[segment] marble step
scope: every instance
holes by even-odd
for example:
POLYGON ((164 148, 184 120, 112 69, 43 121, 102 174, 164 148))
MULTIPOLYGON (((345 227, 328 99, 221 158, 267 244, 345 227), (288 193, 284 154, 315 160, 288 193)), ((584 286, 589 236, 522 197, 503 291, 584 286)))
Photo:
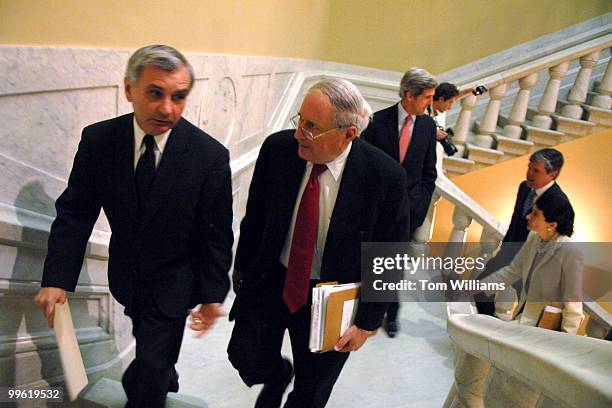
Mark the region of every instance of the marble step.
MULTIPOLYGON (((118 381, 106 378, 102 378, 83 392, 79 397, 78 403, 80 408, 123 408, 127 401, 127 399, 121 383, 118 381)), ((169 393, 166 402, 166 408, 200 408, 208 406, 206 402, 195 397, 169 393)))
POLYGON ((577 119, 570 118, 557 114, 551 114, 556 123, 556 130, 560 132, 564 133, 563 142, 568 142, 584 136, 586 136, 594 132, 596 124, 593 122, 577 119))
POLYGON ((544 148, 551 147, 563 142, 565 135, 561 132, 555 130, 545 129, 533 126, 527 124, 523 125, 527 132, 527 140, 534 143, 533 150, 534 151, 544 148))
POLYGON ((612 127, 612 110, 607 109, 603 109, 598 107, 587 105, 582 105, 587 113, 587 117, 588 121, 596 124, 595 129, 594 127, 593 132, 596 132, 608 129, 608 128, 612 127))
POLYGON ((509 160, 517 157, 531 153, 535 143, 531 141, 508 137, 504 135, 499 134, 495 133, 494 137, 497 143, 497 150, 502 152, 505 154, 499 158, 498 162, 509 160))
POLYGON ((500 159, 504 154, 503 152, 490 148, 481 147, 475 144, 467 143, 468 155, 467 159, 475 161, 474 162, 473 170, 478 170, 495 164, 501 161, 500 159))
POLYGON ((443 159, 443 169, 445 170, 446 176, 450 178, 471 172, 474 168, 475 162, 472 160, 459 157, 446 157, 446 155, 443 159))

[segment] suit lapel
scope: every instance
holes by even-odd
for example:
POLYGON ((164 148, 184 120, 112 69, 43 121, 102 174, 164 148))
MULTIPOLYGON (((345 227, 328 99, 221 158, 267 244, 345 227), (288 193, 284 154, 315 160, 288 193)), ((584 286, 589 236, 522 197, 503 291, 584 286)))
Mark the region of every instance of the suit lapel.
POLYGON ((188 154, 189 136, 184 130, 182 123, 185 119, 181 119, 170 134, 167 142, 160 162, 156 171, 155 178, 151 188, 146 206, 144 219, 141 227, 145 226, 150 222, 162 203, 180 178, 188 161, 185 156, 188 154))
POLYGON ((283 158, 278 158, 278 164, 275 168, 274 180, 272 189, 273 195, 271 202, 272 212, 278 216, 276 217, 278 232, 276 235, 279 239, 279 246, 278 253, 280 254, 286 238, 291 220, 298 196, 299 189, 304 173, 306 165, 306 161, 300 158, 297 151, 298 147, 297 142, 291 144, 291 151, 286 154, 283 158))
POLYGON ((339 245, 345 235, 349 232, 357 229, 361 220, 362 207, 363 205, 366 176, 365 170, 366 168, 360 146, 361 140, 356 139, 353 143, 346 162, 331 219, 329 227, 323 256, 321 272, 322 276, 325 271, 325 266, 328 262, 328 258, 335 252, 335 248, 339 245))
POLYGON ((399 146, 398 117, 398 113, 399 105, 394 105, 386 112, 387 116, 386 120, 383 121, 386 127, 386 134, 390 137, 388 137, 387 141, 389 145, 389 151, 394 160, 399 162, 399 146))
POLYGON ((135 220, 137 217, 137 200, 134 175, 134 140, 133 115, 128 115, 120 125, 116 135, 117 139, 112 162, 112 167, 113 181, 111 185, 116 187, 121 199, 128 210, 131 219, 135 220))

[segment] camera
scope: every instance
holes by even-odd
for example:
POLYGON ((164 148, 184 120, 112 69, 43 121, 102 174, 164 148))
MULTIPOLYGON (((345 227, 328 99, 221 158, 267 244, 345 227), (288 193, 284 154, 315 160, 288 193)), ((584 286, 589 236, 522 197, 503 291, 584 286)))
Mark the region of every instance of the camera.
POLYGON ((475 96, 477 96, 482 94, 488 91, 486 87, 483 85, 479 85, 481 86, 477 86, 472 92, 475 96))
MULTIPOLYGON (((453 156, 458 150, 456 146, 452 143, 451 138, 454 134, 452 128, 448 128, 447 127, 446 132, 448 135, 443 139, 438 141, 442 144, 442 145, 445 152, 448 156, 453 156)), ((441 130, 445 129, 441 126, 437 127, 441 130)))

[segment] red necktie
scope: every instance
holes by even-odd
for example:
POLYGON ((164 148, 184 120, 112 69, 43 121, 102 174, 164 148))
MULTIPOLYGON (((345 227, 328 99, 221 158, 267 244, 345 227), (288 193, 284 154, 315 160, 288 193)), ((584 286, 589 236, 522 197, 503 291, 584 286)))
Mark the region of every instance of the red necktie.
POLYGON ((411 137, 410 126, 412 122, 412 118, 411 115, 408 115, 405 120, 400 133, 399 144, 399 163, 403 163, 407 153, 410 142, 411 137))
POLYGON ((317 237, 319 213, 319 187, 318 176, 328 168, 324 164, 314 164, 308 181, 303 193, 296 218, 283 293, 283 298, 291 313, 295 313, 307 304, 310 276, 317 237))

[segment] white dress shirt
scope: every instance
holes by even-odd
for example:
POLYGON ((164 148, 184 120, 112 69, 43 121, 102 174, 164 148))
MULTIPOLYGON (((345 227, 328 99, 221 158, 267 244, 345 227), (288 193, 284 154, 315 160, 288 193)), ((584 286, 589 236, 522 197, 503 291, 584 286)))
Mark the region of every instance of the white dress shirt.
MULTIPOLYGON (((405 110, 401 104, 401 103, 402 102, 398 103, 398 139, 401 134, 401 130, 404 124, 405 119, 409 115, 405 110)), ((410 127, 410 135, 412 135, 415 121, 416 119, 416 115, 410 115, 412 120, 409 129, 410 127)))
POLYGON ((536 200, 555 183, 555 180, 553 180, 544 186, 537 189, 535 189, 536 197, 534 201, 536 200))
MULTIPOLYGON (((320 274, 321 266, 329 225, 335 204, 342 176, 348 155, 352 146, 352 141, 344 151, 334 160, 326 164, 327 168, 319 177, 319 213, 317 239, 311 272, 311 279, 320 279, 320 274)), ((279 260, 286 268, 288 265, 291 246, 295 225, 297 215, 302 196, 309 178, 313 165, 311 162, 307 162, 302 179, 295 204, 288 233, 279 260)))
MULTIPOLYGON (((146 134, 139 126, 135 118, 133 119, 134 126, 134 171, 136 168, 140 157, 146 149, 146 147, 143 142, 144 137, 146 134)), ((153 136, 154 140, 154 146, 155 164, 157 168, 161 160, 162 155, 170 133, 171 133, 172 128, 166 132, 157 136, 153 136)))

